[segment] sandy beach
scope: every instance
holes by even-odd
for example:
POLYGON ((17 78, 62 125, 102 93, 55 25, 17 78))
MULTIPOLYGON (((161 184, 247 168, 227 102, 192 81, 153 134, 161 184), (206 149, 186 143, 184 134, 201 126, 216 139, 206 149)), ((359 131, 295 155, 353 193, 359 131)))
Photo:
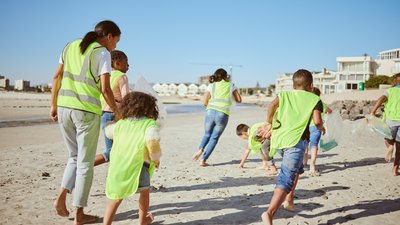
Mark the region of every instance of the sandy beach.
MULTIPOLYGON (((162 129, 162 157, 160 169, 156 171, 152 181, 150 210, 155 217, 154 224, 247 224, 262 225, 260 215, 267 207, 274 189, 276 177, 267 177, 263 171, 255 169, 261 162, 259 155, 250 155, 244 169, 237 168, 247 143, 236 136, 235 129, 238 123, 251 124, 265 120, 265 109, 258 107, 234 109, 227 127, 209 161, 210 167, 202 168, 191 159, 199 144, 203 134, 203 113, 169 115, 162 129)), ((317 166, 321 173, 320 177, 312 177, 307 171, 301 176, 297 187, 294 212, 287 211, 282 208, 278 211, 274 224, 397 224, 400 217, 400 177, 394 177, 391 172, 392 166, 384 161, 385 149, 382 137, 366 129, 362 129, 355 134, 350 133, 358 125, 359 121, 344 121, 343 138, 337 147, 327 152, 319 152, 317 166)), ((0 189, 0 197, 2 201, 0 208, 0 224, 72 224, 73 218, 64 218, 57 216, 52 206, 58 191, 67 157, 67 151, 57 124, 53 123, 42 123, 32 126, 0 127, 0 189)), ((0 93, 0 119, 9 119, 43 117, 48 115, 50 100, 49 95, 14 93, 0 93)), ((107 200, 104 192, 107 169, 106 164, 95 168, 95 173, 88 206, 85 212, 101 216, 95 224, 101 224, 107 200)), ((122 203, 113 224, 137 224, 137 194, 122 203)), ((382 94, 378 92, 360 92, 343 94, 343 99, 347 100, 359 94, 374 100, 382 94)), ((100 137, 97 152, 101 153, 104 148, 103 136, 100 137)), ((72 211, 71 196, 67 197, 68 208, 72 211)), ((337 95, 324 98, 341 100, 342 96, 337 95)), ((279 169, 281 161, 279 156, 276 161, 279 169)))

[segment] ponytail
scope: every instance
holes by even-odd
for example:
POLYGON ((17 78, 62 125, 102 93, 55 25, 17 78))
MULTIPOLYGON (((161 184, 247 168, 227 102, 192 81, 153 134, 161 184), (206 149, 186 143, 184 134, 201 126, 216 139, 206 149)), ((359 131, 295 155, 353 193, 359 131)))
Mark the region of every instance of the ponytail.
POLYGON ((214 76, 213 74, 210 78, 210 83, 212 83, 211 81, 211 77, 213 77, 213 82, 218 82, 222 80, 224 80, 228 82, 229 80, 229 78, 227 74, 226 70, 225 70, 221 68, 220 68, 215 71, 214 76))
POLYGON ((212 74, 209 78, 209 83, 214 83, 215 81, 215 76, 213 75, 212 74))
POLYGON ((80 44, 80 48, 82 55, 85 52, 88 46, 97 40, 97 35, 95 31, 91 31, 87 33, 82 40, 82 42, 80 44))
POLYGON ((105 20, 100 22, 95 26, 95 30, 87 33, 80 44, 80 49, 82 54, 86 51, 87 47, 94 42, 97 41, 98 38, 102 38, 110 34, 114 37, 116 36, 120 36, 121 32, 118 26, 112 21, 108 20, 105 20))

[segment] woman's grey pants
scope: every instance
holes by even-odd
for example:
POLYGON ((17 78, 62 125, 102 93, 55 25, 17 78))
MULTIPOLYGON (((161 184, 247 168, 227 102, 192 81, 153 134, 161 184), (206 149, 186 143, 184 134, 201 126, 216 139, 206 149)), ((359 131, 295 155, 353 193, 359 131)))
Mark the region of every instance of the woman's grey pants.
POLYGON ((100 115, 88 112, 62 107, 58 107, 58 119, 60 128, 69 153, 68 161, 64 173, 61 186, 73 193, 72 205, 76 207, 86 207, 90 190, 92 185, 94 161, 96 152, 100 127, 100 115))

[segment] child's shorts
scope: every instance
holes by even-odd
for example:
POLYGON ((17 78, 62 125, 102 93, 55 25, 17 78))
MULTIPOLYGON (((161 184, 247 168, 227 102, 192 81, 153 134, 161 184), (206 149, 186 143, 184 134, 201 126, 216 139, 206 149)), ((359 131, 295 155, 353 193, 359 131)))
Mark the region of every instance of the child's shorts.
POLYGON ((282 157, 282 161, 280 173, 279 172, 276 188, 280 188, 289 193, 293 187, 295 178, 297 174, 300 174, 304 173, 303 164, 303 160, 305 152, 306 147, 308 144, 307 140, 300 140, 296 146, 289 148, 278 150, 278 152, 282 157))
POLYGON ((320 131, 315 127, 317 126, 311 126, 309 127, 310 137, 310 141, 309 145, 311 149, 312 148, 314 147, 318 149, 318 145, 321 137, 321 131, 320 131))
POLYGON ((150 188, 150 175, 148 171, 149 169, 149 164, 145 162, 143 165, 140 176, 139 180, 139 184, 137 192, 139 192, 146 189, 150 188))
POLYGON ((262 153, 263 152, 267 159, 267 161, 272 161, 273 164, 273 157, 272 159, 269 155, 270 145, 270 139, 268 138, 266 138, 263 143, 261 149, 262 153))
POLYGON ((392 139, 390 140, 395 140, 396 142, 400 142, 400 126, 390 126, 390 128, 392 135, 392 139))

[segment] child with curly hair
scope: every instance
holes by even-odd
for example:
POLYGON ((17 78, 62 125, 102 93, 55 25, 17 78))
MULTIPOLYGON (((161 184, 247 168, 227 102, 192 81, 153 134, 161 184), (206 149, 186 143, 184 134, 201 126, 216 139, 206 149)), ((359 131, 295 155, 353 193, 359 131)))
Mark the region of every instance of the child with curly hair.
POLYGON ((159 115, 156 99, 152 96, 141 92, 131 92, 124 97, 120 108, 122 119, 115 124, 112 132, 105 131, 108 133, 112 133, 113 143, 112 149, 110 153, 110 162, 106 185, 106 194, 109 199, 104 217, 104 224, 111 224, 117 210, 123 199, 127 198, 137 192, 140 192, 139 203, 139 224, 150 224, 155 218, 148 212, 149 206, 150 178, 155 168, 159 167, 159 161, 161 154, 159 128, 156 122, 159 115))

